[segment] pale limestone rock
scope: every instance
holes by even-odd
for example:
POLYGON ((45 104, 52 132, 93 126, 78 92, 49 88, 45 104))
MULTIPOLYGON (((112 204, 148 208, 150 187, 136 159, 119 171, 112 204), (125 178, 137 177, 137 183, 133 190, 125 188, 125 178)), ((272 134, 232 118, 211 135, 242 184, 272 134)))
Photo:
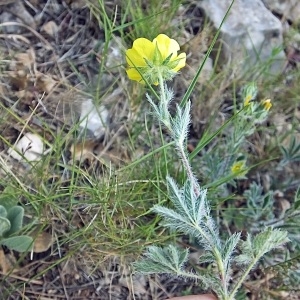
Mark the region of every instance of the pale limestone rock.
POLYGON ((93 103, 92 99, 86 99, 88 100, 82 102, 81 107, 80 118, 79 123, 80 121, 80 127, 83 132, 86 128, 89 131, 88 134, 91 133, 91 135, 97 138, 101 136, 105 131, 105 129, 107 126, 109 112, 108 111, 103 105, 99 106, 97 106, 93 103))
POLYGON ((38 161, 42 158, 41 157, 44 152, 44 145, 43 141, 40 136, 37 135, 32 133, 26 133, 14 146, 8 149, 8 154, 15 159, 19 161, 38 161))
MULTIPOLYGON (((252 75, 262 74, 260 68, 265 65, 268 68, 263 73, 267 72, 275 75, 280 73, 284 68, 286 57, 284 51, 281 49, 283 40, 282 35, 282 26, 280 22, 264 5, 261 0, 235 0, 227 19, 221 29, 221 33, 218 40, 218 45, 222 45, 221 56, 222 62, 217 62, 227 65, 234 66, 234 70, 239 74, 250 74, 252 68, 256 66, 256 71, 252 75)), ((230 0, 202 0, 199 4, 207 16, 212 22, 217 29, 219 27, 226 12, 232 1, 230 0)))

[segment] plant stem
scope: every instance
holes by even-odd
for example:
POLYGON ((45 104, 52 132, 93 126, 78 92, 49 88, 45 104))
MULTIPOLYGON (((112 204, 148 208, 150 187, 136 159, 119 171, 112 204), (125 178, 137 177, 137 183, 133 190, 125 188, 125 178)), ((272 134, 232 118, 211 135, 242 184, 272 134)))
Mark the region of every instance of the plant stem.
POLYGON ((211 248, 211 250, 216 260, 217 267, 219 271, 220 280, 222 284, 223 288, 224 296, 225 297, 224 300, 227 300, 228 296, 228 289, 226 279, 226 271, 224 267, 224 262, 223 264, 222 256, 220 253, 219 249, 215 246, 214 245, 209 237, 202 229, 201 227, 197 226, 194 227, 200 232, 200 233, 202 237, 206 239, 211 248))
POLYGON ((179 151, 179 154, 188 177, 192 184, 194 192, 197 197, 199 196, 200 192, 199 188, 197 184, 197 181, 194 175, 185 151, 183 147, 184 146, 180 144, 175 140, 176 145, 179 151))
POLYGON ((161 120, 166 127, 167 127, 169 131, 172 131, 170 119, 170 114, 168 109, 168 105, 169 101, 167 99, 166 95, 165 84, 163 78, 161 74, 159 74, 160 95, 161 99, 160 100, 162 104, 163 111, 162 120, 161 120))
POLYGON ((228 289, 226 279, 226 271, 224 267, 224 263, 223 262, 222 257, 219 251, 215 246, 213 249, 214 257, 215 255, 217 265, 219 272, 220 279, 223 287, 224 296, 224 300, 225 298, 227 300, 228 294, 228 289))
MULTIPOLYGON (((170 121, 170 114, 168 108, 168 102, 169 102, 166 95, 165 84, 163 78, 161 74, 159 74, 160 95, 161 97, 163 111, 162 120, 163 124, 167 127, 171 134, 171 136, 174 136, 171 122, 170 121)), ((195 193, 197 197, 199 196, 200 192, 197 183, 197 181, 193 173, 187 157, 186 152, 184 149, 184 145, 183 145, 176 139, 174 139, 176 146, 179 151, 179 155, 182 161, 188 177, 192 184, 195 193)))
POLYGON ((245 280, 251 270, 257 262, 259 258, 254 258, 252 262, 250 263, 248 267, 243 274, 231 292, 228 298, 226 299, 231 300, 233 300, 235 295, 237 291, 241 286, 242 284, 245 280))
MULTIPOLYGON (((160 106, 161 110, 160 116, 160 120, 168 129, 170 133, 173 138, 175 145, 178 150, 179 157, 182 159, 183 166, 190 181, 194 192, 197 198, 200 194, 200 188, 197 182, 197 180, 193 173, 192 168, 189 162, 185 148, 184 142, 177 139, 173 133, 173 128, 174 124, 172 124, 168 107, 169 100, 167 98, 164 81, 162 76, 160 74, 159 78, 160 92, 160 97, 162 102, 160 106)), ((223 261, 222 256, 219 250, 212 242, 210 238, 203 229, 199 227, 198 224, 194 224, 195 228, 199 231, 202 237, 210 244, 211 250, 216 260, 217 265, 219 272, 220 279, 223 287, 224 300, 228 300, 228 289, 226 279, 226 272, 223 261)))

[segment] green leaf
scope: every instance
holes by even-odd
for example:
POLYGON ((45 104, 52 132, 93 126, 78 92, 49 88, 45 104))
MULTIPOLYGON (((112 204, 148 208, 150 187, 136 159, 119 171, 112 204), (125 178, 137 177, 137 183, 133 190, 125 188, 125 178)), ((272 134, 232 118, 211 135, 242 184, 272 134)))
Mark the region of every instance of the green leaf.
POLYGON ((17 205, 18 201, 16 197, 15 196, 15 192, 12 187, 6 187, 0 195, 0 205, 4 206, 6 210, 7 210, 12 207, 16 205, 17 205))
POLYGON ((294 199, 295 203, 294 201, 294 209, 297 210, 300 206, 300 188, 299 186, 295 194, 294 199))
POLYGON ((268 228, 266 230, 256 235, 253 239, 253 252, 255 256, 260 257, 261 257, 266 253, 275 248, 277 248, 282 245, 288 242, 289 242, 289 240, 287 236, 288 235, 287 231, 282 231, 278 229, 274 229, 268 228))
POLYGON ((22 227, 23 221, 24 211, 23 207, 19 206, 14 206, 8 210, 7 217, 9 220, 11 224, 11 227, 8 233, 6 234, 10 235, 15 233, 19 231, 22 227))
POLYGON ((180 249, 172 245, 163 248, 155 246, 149 246, 145 255, 146 257, 142 260, 135 262, 134 266, 137 271, 144 274, 163 273, 167 274, 180 274, 182 270, 184 265, 187 261, 189 252, 188 249, 180 249))
POLYGON ((0 205, 0 217, 2 217, 6 218, 7 214, 7 212, 4 206, 0 205))
POLYGON ((23 236, 17 236, 4 239, 0 241, 0 244, 5 246, 12 250, 14 250, 20 252, 30 251, 32 247, 33 243, 33 238, 25 235, 21 235, 23 236))
POLYGON ((0 217, 0 237, 3 236, 4 233, 8 231, 11 227, 10 221, 6 218, 2 217, 0 217))

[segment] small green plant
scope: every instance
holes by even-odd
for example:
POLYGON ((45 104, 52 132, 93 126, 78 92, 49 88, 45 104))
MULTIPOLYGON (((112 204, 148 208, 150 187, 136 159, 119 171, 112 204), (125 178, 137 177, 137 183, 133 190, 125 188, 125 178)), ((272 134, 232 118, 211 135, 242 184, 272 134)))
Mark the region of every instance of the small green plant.
POLYGON ((282 154, 282 159, 280 162, 280 166, 284 166, 288 164, 289 163, 296 162, 300 161, 300 143, 297 143, 296 138, 293 136, 292 136, 289 144, 287 147, 283 146, 280 147, 280 150, 282 154))
MULTIPOLYGON (((272 104, 270 99, 259 101, 256 100, 257 92, 257 86, 253 81, 244 87, 242 95, 243 101, 235 105, 236 106, 234 115, 231 117, 230 122, 226 122, 217 132, 224 131, 224 136, 214 140, 213 146, 205 148, 202 146, 197 148, 197 154, 201 151, 202 158, 199 167, 202 180, 209 186, 220 186, 225 183, 235 186, 234 178, 242 179, 246 179, 247 170, 247 162, 248 154, 245 150, 247 141, 246 138, 253 134, 257 125, 259 125, 265 121, 272 104)), ((210 138, 211 140, 216 136, 213 133, 210 138)), ((195 153, 192 153, 192 157, 194 157, 195 153)))
POLYGON ((24 252, 30 250, 32 246, 33 242, 33 238, 29 236, 25 235, 17 235, 22 228, 23 224, 24 211, 23 207, 16 205, 15 201, 4 191, 0 198, 0 245, 19 252, 24 252))
MULTIPOLYGON (((199 258, 199 262, 212 264, 216 267, 206 272, 196 273, 185 270, 185 265, 188 260, 188 249, 180 249, 172 245, 163 248, 155 246, 149 247, 143 259, 134 263, 136 270, 145 274, 164 273, 200 280, 206 288, 212 289, 221 300, 230 300, 234 299, 238 291, 250 272, 264 254, 275 248, 279 247, 288 241, 287 232, 268 227, 254 237, 249 233, 243 240, 240 233, 234 233, 224 239, 220 236, 218 228, 211 214, 211 206, 207 198, 207 189, 201 188, 190 164, 190 158, 186 150, 186 143, 190 121, 191 102, 185 99, 177 106, 175 115, 171 115, 169 107, 174 95, 173 91, 166 85, 165 81, 171 80, 184 65, 186 57, 185 53, 177 54, 179 47, 178 43, 165 35, 161 34, 152 41, 142 38, 135 41, 132 48, 126 52, 126 57, 129 67, 127 71, 129 78, 148 85, 158 100, 158 104, 147 94, 148 101, 152 107, 154 116, 167 130, 173 141, 186 173, 187 178, 181 189, 173 179, 167 176, 168 195, 175 209, 160 205, 154 205, 153 210, 163 218, 163 225, 174 231, 189 235, 204 249, 204 254, 199 258), (232 276, 234 264, 241 266, 240 276, 233 282, 232 276), (159 94, 154 91, 150 84, 159 85, 159 94)), ((252 84, 247 87, 242 107, 234 116, 236 120, 240 122, 239 131, 234 131, 233 138, 233 146, 235 154, 245 137, 253 132, 258 121, 262 122, 266 117, 271 105, 270 99, 260 102, 253 102, 257 92, 256 85, 252 84)), ((231 166, 232 178, 245 174, 245 161, 239 159, 231 166)), ((196 147, 200 152, 204 146, 204 142, 201 147, 196 147)), ((214 135, 207 139, 212 140, 214 135)))

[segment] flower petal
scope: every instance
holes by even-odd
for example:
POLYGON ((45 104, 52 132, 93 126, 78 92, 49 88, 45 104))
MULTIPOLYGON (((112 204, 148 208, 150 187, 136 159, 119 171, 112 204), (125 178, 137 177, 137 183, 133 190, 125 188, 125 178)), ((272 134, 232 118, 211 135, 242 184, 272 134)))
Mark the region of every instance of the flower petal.
POLYGON ((171 54, 172 54, 171 58, 173 58, 177 56, 177 51, 181 50, 180 49, 180 47, 178 43, 174 39, 170 39, 167 35, 163 34, 159 34, 153 41, 153 44, 156 45, 156 43, 161 54, 163 59, 165 59, 171 54))
POLYGON ((146 65, 146 63, 144 59, 136 50, 136 49, 131 48, 133 49, 128 49, 126 52, 126 60, 129 66, 132 67, 145 67, 146 65))
POLYGON ((173 69, 173 71, 178 72, 179 70, 185 66, 186 62, 186 53, 181 53, 181 54, 171 61, 178 61, 178 65, 173 69))
POLYGON ((145 61, 145 59, 151 61, 152 59, 155 47, 153 43, 147 39, 143 38, 138 38, 138 39, 134 41, 133 46, 132 48, 127 50, 126 53, 126 59, 129 66, 142 67, 147 65, 145 61))
POLYGON ((134 68, 130 68, 126 70, 127 74, 129 78, 129 79, 134 80, 140 82, 144 82, 139 72, 134 68))

